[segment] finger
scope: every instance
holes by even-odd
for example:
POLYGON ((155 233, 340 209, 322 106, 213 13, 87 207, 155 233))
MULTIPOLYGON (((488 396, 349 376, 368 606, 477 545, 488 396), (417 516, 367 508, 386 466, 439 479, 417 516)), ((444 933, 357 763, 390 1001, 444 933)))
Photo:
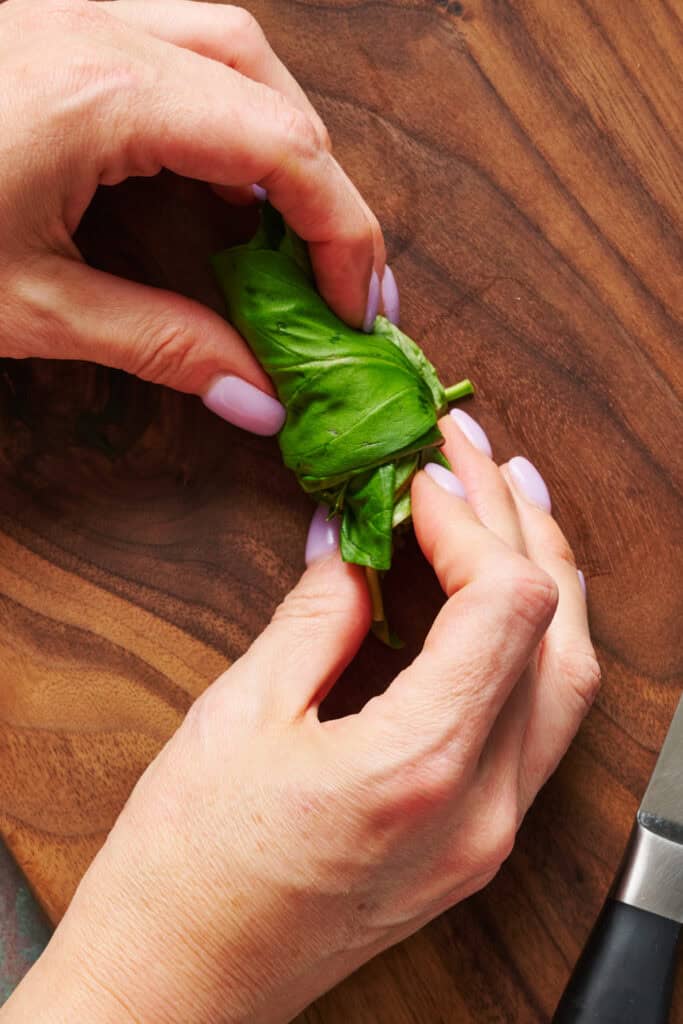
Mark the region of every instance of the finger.
POLYGON ((308 115, 316 127, 325 146, 329 149, 329 137, 323 122, 303 90, 286 67, 273 51, 256 19, 246 10, 237 6, 182 0, 165 0, 161 2, 133 0, 105 0, 100 5, 102 9, 132 26, 160 39, 221 63, 256 81, 260 82, 281 93, 296 107, 308 115))
MULTIPOLYGON (((482 522, 514 550, 524 554, 526 550, 516 506, 508 485, 497 466, 492 460, 492 450, 486 434, 475 420, 461 408, 454 408, 439 424, 446 441, 445 451, 455 471, 464 484, 469 502, 482 522)), ((513 782, 517 793, 517 774, 520 764, 522 740, 527 726, 533 673, 528 665, 521 674, 492 727, 479 760, 479 773, 497 787, 513 782)))
MULTIPOLYGON (((119 105, 115 116, 100 119, 108 126, 103 140, 105 168, 99 183, 114 183, 127 176, 154 173, 161 167, 216 185, 241 187, 256 183, 266 189, 271 202, 309 246, 317 284, 328 302, 343 319, 355 326, 370 325, 378 308, 385 263, 384 241, 377 220, 332 155, 311 117, 278 91, 193 52, 147 36, 144 51, 145 73, 129 76, 128 84, 119 86, 109 102, 119 105)), ((123 43, 139 48, 139 40, 124 38, 123 43)))
POLYGON ((524 496, 507 466, 502 469, 516 501, 529 556, 557 582, 559 597, 557 610, 540 648, 531 700, 530 716, 524 739, 522 758, 523 800, 527 806, 557 765, 573 738, 599 688, 600 672, 590 637, 585 598, 570 546, 556 522, 545 510, 524 496))
POLYGON ((284 421, 284 409, 272 395, 272 384, 245 343, 233 328, 211 310, 179 294, 138 284, 94 269, 66 256, 45 257, 26 278, 17 278, 15 300, 24 313, 26 333, 32 336, 32 354, 53 358, 84 359, 125 370, 144 379, 201 396, 209 408, 228 421, 259 434, 277 433, 284 421))
POLYGON ((463 410, 455 408, 440 420, 439 426, 446 441, 445 452, 457 475, 463 483, 467 494, 468 501, 483 524, 495 533, 513 549, 524 553, 525 549, 516 506, 507 484, 496 464, 492 461, 490 444, 485 434, 477 422, 463 410))
POLYGON ((240 697, 251 704, 257 714, 265 714, 271 719, 275 713, 291 719, 299 718, 308 712, 316 713, 318 705, 356 653, 369 628, 371 617, 370 602, 363 572, 358 567, 343 563, 337 552, 315 560, 278 608, 270 624, 223 679, 222 685, 240 689, 240 697))
POLYGON ((433 566, 449 599, 438 615, 421 652, 412 665, 397 678, 384 695, 366 706, 364 727, 373 746, 379 742, 412 758, 419 752, 438 759, 442 772, 465 761, 474 766, 495 720, 548 625, 555 608, 556 588, 551 579, 530 561, 508 547, 476 519, 464 500, 442 491, 424 472, 414 480, 412 494, 415 529, 421 548, 433 566))

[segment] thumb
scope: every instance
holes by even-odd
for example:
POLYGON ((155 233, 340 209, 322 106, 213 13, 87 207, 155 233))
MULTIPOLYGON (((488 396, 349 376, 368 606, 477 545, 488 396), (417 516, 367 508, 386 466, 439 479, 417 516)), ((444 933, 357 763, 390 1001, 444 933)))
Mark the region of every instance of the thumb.
POLYGON ((150 287, 99 271, 71 258, 57 255, 44 259, 29 278, 18 285, 31 349, 22 354, 41 357, 87 360, 118 368, 150 381, 200 396, 213 412, 237 426, 264 435, 276 433, 284 424, 285 410, 274 396, 271 382, 240 335, 215 312, 197 302, 172 291, 150 287))
POLYGON ((215 685, 217 689, 239 689, 242 701, 246 693, 257 714, 272 716, 275 711, 286 718, 297 718, 320 704, 346 666, 354 657, 368 630, 371 619, 370 601, 364 575, 359 567, 344 563, 336 551, 312 563, 295 587, 278 607, 270 623, 245 654, 215 685))

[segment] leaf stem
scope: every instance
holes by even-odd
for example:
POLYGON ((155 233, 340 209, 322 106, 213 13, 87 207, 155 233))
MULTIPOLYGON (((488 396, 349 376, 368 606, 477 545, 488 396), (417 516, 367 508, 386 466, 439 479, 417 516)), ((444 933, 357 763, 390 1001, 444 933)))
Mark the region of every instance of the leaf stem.
POLYGON ((383 621, 385 617, 384 613, 383 602, 379 578, 377 571, 370 567, 366 566, 365 569, 372 607, 372 615, 373 621, 378 622, 383 621))
POLYGON ((461 398, 474 394, 474 387, 470 379, 465 379, 445 389, 446 402, 449 404, 461 398))

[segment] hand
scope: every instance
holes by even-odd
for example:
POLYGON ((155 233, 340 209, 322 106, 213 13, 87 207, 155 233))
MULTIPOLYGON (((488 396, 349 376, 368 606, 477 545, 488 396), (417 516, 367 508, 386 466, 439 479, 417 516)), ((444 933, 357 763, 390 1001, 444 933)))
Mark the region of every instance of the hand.
POLYGON ((97 4, 83 0, 9 0, 0 6, 0 291, 0 356, 93 360, 202 397, 218 415, 260 433, 275 433, 283 423, 283 411, 268 379, 239 335, 216 313, 178 294, 137 284, 88 268, 71 238, 98 185, 112 185, 134 175, 153 176, 163 167, 210 183, 229 197, 244 197, 257 182, 298 233, 308 242, 319 288, 338 314, 356 327, 375 319, 383 284, 388 306, 396 300, 392 276, 384 274, 385 250, 378 222, 331 154, 326 129, 300 87, 272 51, 255 20, 241 8, 179 0, 119 0, 97 4))
POLYGON ((412 490, 415 530, 447 596, 418 658, 357 715, 320 723, 317 708, 367 632, 370 612, 362 574, 329 553, 333 531, 313 537, 308 552, 318 556, 257 641, 193 706, 183 725, 139 782, 118 822, 83 881, 48 951, 7 1006, 11 1019, 174 1022, 283 1022, 365 960, 488 883, 511 851, 516 831, 529 805, 567 747, 595 693, 600 676, 589 638, 583 590, 567 542, 549 513, 548 492, 530 463, 516 458, 500 471, 487 454, 488 441, 472 419, 459 412, 441 421, 449 458, 460 480, 437 465, 417 475, 412 490), (41 989, 63 992, 51 1017, 38 1015, 41 989))

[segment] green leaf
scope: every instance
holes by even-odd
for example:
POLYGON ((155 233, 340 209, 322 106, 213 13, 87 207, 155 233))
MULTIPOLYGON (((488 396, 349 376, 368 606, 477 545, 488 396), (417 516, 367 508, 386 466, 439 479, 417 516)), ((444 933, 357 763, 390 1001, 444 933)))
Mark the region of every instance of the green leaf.
MULTIPOLYGON (((307 248, 269 204, 265 205, 259 230, 248 244, 234 247, 214 256, 213 267, 226 300, 228 314, 271 378, 288 415, 278 438, 285 464, 294 471, 302 488, 342 517, 341 544, 343 558, 375 570, 386 570, 392 562, 392 528, 410 517, 410 484, 415 471, 428 460, 446 462, 438 451, 444 440, 436 422, 447 406, 447 395, 434 368, 416 343, 382 317, 377 318, 371 335, 354 329, 339 319, 316 291, 307 248)), ((467 393, 459 384, 448 395, 467 393)))
POLYGON ((383 317, 378 315, 374 325, 374 333, 383 335, 394 344, 414 366, 423 378, 430 389, 434 406, 439 417, 445 412, 447 407, 446 393, 441 383, 434 367, 416 343, 406 335, 397 327, 383 317))
POLYGON ((327 307, 299 266, 284 253, 241 246, 221 254, 214 263, 228 306, 230 318, 241 332, 272 379, 289 415, 279 438, 285 464, 301 478, 309 478, 307 489, 313 490, 377 465, 412 447, 417 440, 435 428, 437 417, 430 386, 400 350, 383 336, 366 335, 347 326, 327 307))
MULTIPOLYGON (((396 462, 415 453, 420 454, 426 451, 435 451, 444 444, 444 440, 439 428, 435 426, 413 441, 404 449, 394 453, 391 461, 396 462)), ((299 483, 305 491, 317 497, 321 490, 335 490, 337 486, 349 478, 348 472, 335 476, 331 476, 322 480, 309 476, 299 476, 299 483)), ((385 463, 387 459, 378 459, 376 463, 371 464, 368 468, 374 468, 385 463)))
POLYGON ((346 490, 340 541, 342 556, 346 561, 380 570, 386 570, 391 566, 392 544, 392 521, 394 505, 396 470, 392 462, 353 479, 346 490))
POLYGON ((402 523, 407 521, 411 518, 412 512, 410 491, 408 491, 395 501, 392 519, 392 527, 395 528, 402 523))
POLYGON ((419 466, 420 459, 418 454, 413 454, 396 461, 395 500, 398 500, 409 488, 413 477, 419 466))

